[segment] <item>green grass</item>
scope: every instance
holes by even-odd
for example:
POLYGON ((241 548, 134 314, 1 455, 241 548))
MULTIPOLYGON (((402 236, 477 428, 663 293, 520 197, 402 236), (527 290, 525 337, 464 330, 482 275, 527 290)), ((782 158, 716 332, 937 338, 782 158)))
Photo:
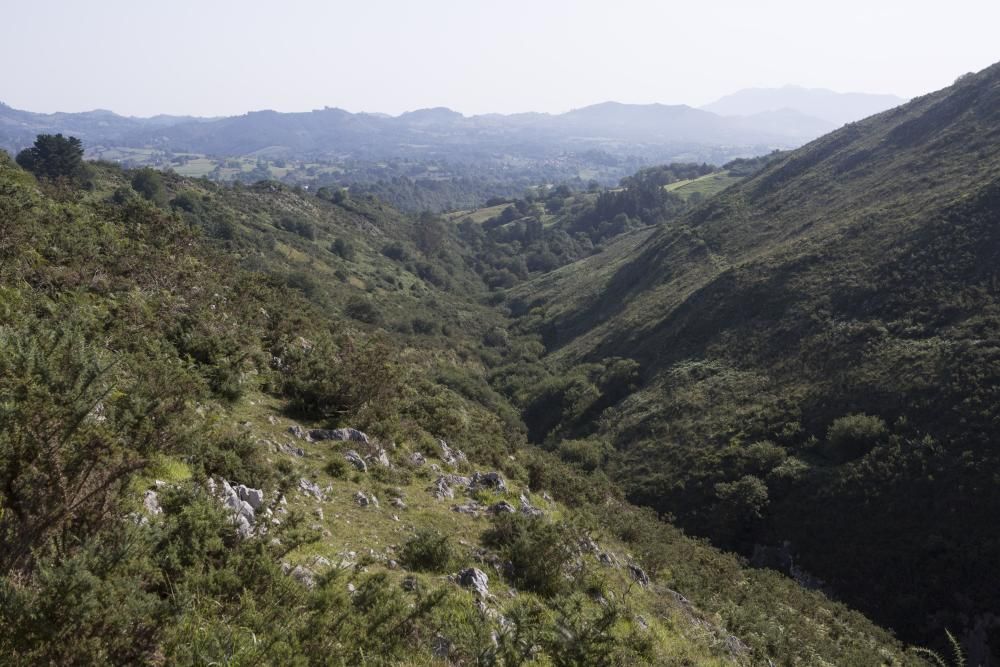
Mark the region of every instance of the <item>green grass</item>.
POLYGON ((739 182, 743 178, 729 175, 729 172, 724 171, 705 175, 698 178, 676 182, 664 186, 668 190, 682 196, 686 199, 697 193, 706 198, 717 194, 734 184, 739 182))

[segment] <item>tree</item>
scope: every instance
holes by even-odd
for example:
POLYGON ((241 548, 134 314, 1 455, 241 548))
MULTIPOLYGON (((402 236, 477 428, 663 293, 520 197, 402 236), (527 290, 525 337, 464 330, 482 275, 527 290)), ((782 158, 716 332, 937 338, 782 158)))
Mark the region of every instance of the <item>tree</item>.
POLYGON ((75 137, 65 137, 61 134, 39 134, 36 139, 33 146, 22 151, 16 157, 16 162, 23 168, 42 178, 55 179, 61 178, 78 179, 82 177, 85 171, 83 159, 84 150, 81 141, 75 137))

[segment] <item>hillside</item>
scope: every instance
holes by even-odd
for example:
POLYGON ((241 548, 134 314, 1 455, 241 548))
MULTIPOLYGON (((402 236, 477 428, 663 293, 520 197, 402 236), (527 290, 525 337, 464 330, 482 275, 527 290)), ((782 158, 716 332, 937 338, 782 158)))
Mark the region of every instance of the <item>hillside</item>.
POLYGON ((830 129, 854 122, 897 106, 907 101, 894 95, 855 93, 840 93, 825 89, 813 89, 796 86, 785 86, 780 88, 754 88, 737 91, 701 108, 723 116, 751 116, 768 112, 791 111, 830 124, 830 129))
POLYGON ((330 189, 313 194, 272 183, 231 186, 97 163, 52 179, 37 179, 0 153, 0 650, 9 664, 686 664, 922 664, 861 615, 771 571, 756 570, 628 504, 603 473, 568 464, 526 443, 521 414, 486 382, 496 373, 535 369, 542 348, 536 337, 509 335, 506 317, 475 270, 475 253, 447 222, 431 216, 407 217, 375 201, 330 189))
POLYGON ((841 129, 777 159, 771 165, 646 236, 625 237, 604 253, 533 280, 514 290, 523 329, 543 334, 554 375, 578 379, 542 388, 530 399, 557 415, 528 427, 552 448, 561 437, 584 438, 605 450, 603 468, 626 488, 629 499, 675 515, 680 525, 769 565, 781 566, 868 613, 908 639, 942 637, 946 628, 963 631, 974 660, 998 652, 995 566, 1000 554, 992 519, 1000 510, 995 473, 1000 342, 997 337, 1000 169, 1000 64, 937 92, 841 129), (630 358, 640 369, 634 389, 608 400, 578 399, 588 383, 585 364, 608 357, 630 358))

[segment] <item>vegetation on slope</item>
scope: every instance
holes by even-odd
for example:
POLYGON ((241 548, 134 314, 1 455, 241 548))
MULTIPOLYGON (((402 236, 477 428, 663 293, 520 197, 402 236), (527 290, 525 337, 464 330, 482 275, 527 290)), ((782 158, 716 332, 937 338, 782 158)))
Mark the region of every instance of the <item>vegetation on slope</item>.
MULTIPOLYGON (((487 290, 465 260, 473 256, 436 218, 408 219, 376 203, 330 191, 314 196, 273 184, 234 188, 100 165, 39 182, 0 153, 0 566, 0 650, 13 664, 359 664, 818 664, 901 664, 909 660, 890 636, 855 613, 772 572, 756 571, 628 505, 601 472, 586 472, 525 444, 519 414, 485 382, 490 370, 538 366, 539 342, 507 336, 500 315, 475 300, 487 290), (436 497, 434 467, 457 475, 495 470, 507 484, 470 489, 463 513, 436 497), (215 496, 224 480, 261 490, 255 535, 244 536, 215 496), (342 443, 297 438, 298 426, 363 428, 371 441, 342 443), (488 572, 490 594, 473 595, 442 575, 469 566, 488 572), (503 501, 516 505, 527 503, 516 518, 487 519, 480 508, 503 501), (438 437, 464 449, 465 463, 438 444, 438 437), (350 446, 371 457, 364 467, 352 462, 350 446)), ((627 369, 611 365, 604 373, 612 387, 627 369)))
POLYGON ((529 431, 555 451, 566 437, 587 440, 601 455, 601 467, 626 489, 629 499, 673 515, 681 526, 829 590, 914 641, 945 637, 944 628, 968 631, 964 639, 982 655, 1000 645, 989 615, 996 610, 995 564, 1000 556, 993 520, 1000 508, 996 477, 997 389, 1000 372, 997 335, 997 216, 1000 200, 1000 66, 994 66, 939 92, 832 133, 797 151, 780 156, 764 169, 647 236, 626 237, 604 253, 529 282, 513 291, 524 330, 542 333, 548 350, 549 384, 522 394, 528 414, 545 414, 544 422, 528 420, 529 431), (636 364, 635 391, 607 396, 588 364, 616 356, 636 364))

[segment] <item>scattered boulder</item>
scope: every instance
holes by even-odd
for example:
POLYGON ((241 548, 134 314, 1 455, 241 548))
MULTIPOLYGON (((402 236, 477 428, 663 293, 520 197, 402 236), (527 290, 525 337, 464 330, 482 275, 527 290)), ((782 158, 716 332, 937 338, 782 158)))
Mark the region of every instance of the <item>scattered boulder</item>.
POLYGON ((144 509, 151 515, 157 515, 162 513, 162 509, 158 501, 158 495, 156 491, 150 489, 145 492, 143 503, 144 509))
POLYGON ((404 509, 408 506, 405 503, 402 498, 397 497, 392 499, 391 504, 395 507, 400 509, 404 509))
POLYGON ((471 500, 461 505, 456 505, 452 507, 452 511, 469 515, 475 517, 479 516, 483 508, 479 503, 471 500))
POLYGON ((460 487, 468 488, 471 483, 470 478, 456 475, 443 475, 438 477, 429 489, 437 499, 450 499, 454 498, 455 488, 460 487))
POLYGON ((349 450, 344 455, 345 459, 352 464, 355 468, 361 472, 367 472, 367 464, 355 450, 349 450))
POLYGON ((481 597, 489 597, 488 578, 486 574, 477 568, 467 568, 462 570, 458 574, 458 583, 463 587, 472 589, 475 594, 481 597))
POLYGON ((357 491, 354 496, 354 501, 360 506, 364 507, 371 506, 378 507, 379 503, 374 494, 366 494, 361 491, 357 491))
POLYGON ((426 464, 426 458, 419 452, 413 452, 409 457, 409 463, 415 467, 420 467, 426 464))
POLYGON ((305 453, 304 449, 287 443, 281 443, 279 446, 279 451, 295 456, 300 457, 304 457, 305 453))
POLYGON ((262 508, 264 500, 263 490, 250 488, 241 484, 234 488, 241 500, 246 502, 256 511, 262 508))
POLYGON ((306 430, 301 426, 297 424, 292 424, 294 425, 288 427, 287 431, 296 438, 305 440, 309 441, 309 436, 306 430))
POLYGON ((648 587, 650 583, 650 580, 648 576, 642 568, 634 564, 629 564, 628 568, 630 573, 634 580, 644 587, 648 587))
POLYGON ((609 552, 600 552, 597 557, 599 562, 604 565, 610 567, 619 567, 619 562, 615 555, 609 552))
POLYGON ((540 516, 544 513, 542 510, 533 506, 528 498, 522 493, 519 498, 522 513, 534 517, 540 516))
POLYGON ((467 458, 464 453, 456 448, 452 448, 443 440, 439 440, 439 445, 441 449, 441 460, 446 464, 450 466, 455 467, 461 463, 467 462, 467 458))
POLYGON ((501 501, 491 506, 488 511, 492 514, 509 514, 516 513, 516 508, 506 501, 501 501))
POLYGON ((477 488, 487 488, 500 493, 505 493, 507 489, 505 482, 502 477, 498 472, 493 471, 485 473, 475 472, 471 479, 471 486, 477 488))
POLYGON ((366 460, 386 468, 391 468, 392 465, 385 450, 381 447, 376 447, 375 452, 367 457, 366 460))
POLYGON ((415 591, 418 587, 418 583, 416 577, 412 575, 409 575, 404 578, 401 583, 401 586, 404 591, 411 592, 415 591))
POLYGON ((319 500, 323 500, 324 496, 323 492, 317 484, 302 477, 299 482, 299 487, 302 492, 319 500))
POLYGON ((312 589, 315 585, 315 576, 313 572, 307 568, 300 565, 291 570, 291 576, 306 587, 312 589))
POLYGON ((366 444, 370 444, 370 438, 363 432, 353 428, 339 428, 330 430, 324 429, 313 429, 308 431, 307 435, 313 441, 344 441, 357 442, 366 444))

